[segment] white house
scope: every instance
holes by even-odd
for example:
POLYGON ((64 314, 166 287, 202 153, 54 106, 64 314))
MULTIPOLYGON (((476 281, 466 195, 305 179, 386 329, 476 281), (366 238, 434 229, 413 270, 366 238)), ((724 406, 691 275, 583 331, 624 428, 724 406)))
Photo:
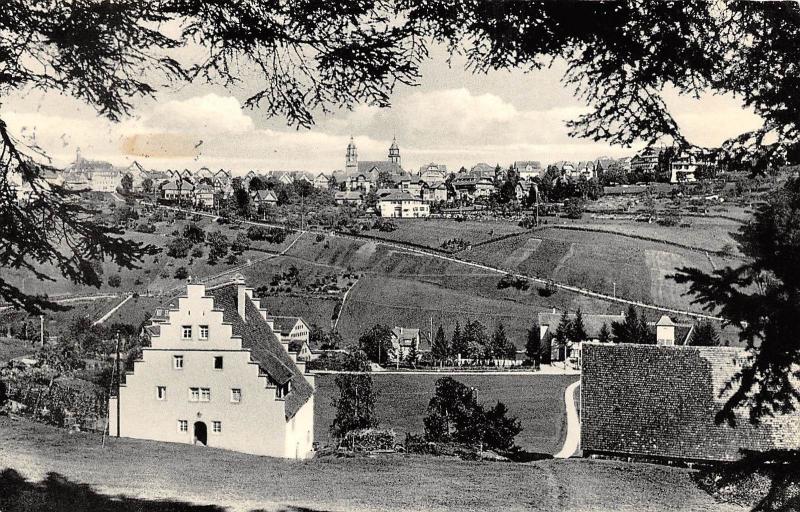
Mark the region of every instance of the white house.
POLYGON ((330 188, 331 178, 323 173, 319 173, 313 180, 313 185, 314 187, 322 190, 326 190, 330 188))
POLYGON ((279 316, 272 316, 273 326, 273 330, 283 344, 295 344, 298 346, 309 341, 309 327, 301 317, 279 316))
POLYGON ((423 201, 420 197, 415 197, 404 191, 395 191, 391 193, 379 198, 377 202, 377 209, 381 217, 410 218, 428 217, 430 213, 429 205, 423 201))
POLYGON ((391 341, 394 353, 393 357, 393 361, 397 361, 398 357, 401 361, 407 357, 413 346, 415 350, 419 350, 420 337, 419 333, 419 329, 413 328, 394 327, 392 330, 391 341))
POLYGON ((529 180, 535 177, 541 177, 543 170, 540 161, 515 161, 513 166, 518 176, 521 180, 529 180))
POLYGON ((150 347, 145 347, 116 397, 110 400, 110 434, 124 437, 210 446, 254 454, 290 458, 306 458, 312 453, 314 421, 314 377, 305 373, 305 363, 296 361, 276 336, 266 311, 240 277, 234 282, 208 289, 203 284, 188 284, 184 295, 176 299, 169 309, 152 319, 153 323, 147 330, 150 335, 150 347))

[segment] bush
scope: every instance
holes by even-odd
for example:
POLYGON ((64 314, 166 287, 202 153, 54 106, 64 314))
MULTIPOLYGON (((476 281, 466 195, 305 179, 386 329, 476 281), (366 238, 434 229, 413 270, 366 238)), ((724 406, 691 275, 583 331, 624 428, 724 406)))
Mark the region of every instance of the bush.
POLYGON ((182 237, 178 237, 169 242, 167 246, 167 255, 173 258, 178 259, 187 257, 191 249, 193 244, 189 241, 182 237))
POLYGON ((577 199, 573 199, 566 203, 564 209, 567 218, 574 219, 581 219, 585 210, 585 202, 577 199))
POLYGON ((142 233, 153 233, 156 231, 156 227, 154 224, 150 223, 141 223, 136 226, 135 231, 142 233))
POLYGON ((193 249, 191 254, 193 258, 201 258, 203 255, 203 248, 199 246, 193 249))
POLYGON ((188 272, 186 268, 184 267, 179 267, 175 270, 174 277, 175 279, 179 279, 182 280, 188 278, 188 272))
POLYGON ((315 238, 315 241, 318 243, 322 242, 325 240, 325 236, 322 234, 317 234, 315 238))
POLYGON ((472 245, 467 241, 460 238, 454 238, 445 241, 440 246, 445 250, 451 252, 457 252, 468 248, 472 245))
POLYGON ((394 231, 399 227, 392 221, 387 219, 379 218, 375 220, 371 228, 384 232, 390 232, 394 231))
POLYGON ((114 288, 118 288, 121 284, 121 278, 119 274, 114 274, 108 277, 108 285, 114 288))
POLYGON ((378 450, 390 450, 394 449, 396 442, 396 435, 394 430, 390 429, 369 428, 367 429, 354 430, 346 433, 339 446, 345 446, 356 452, 366 452, 378 450))

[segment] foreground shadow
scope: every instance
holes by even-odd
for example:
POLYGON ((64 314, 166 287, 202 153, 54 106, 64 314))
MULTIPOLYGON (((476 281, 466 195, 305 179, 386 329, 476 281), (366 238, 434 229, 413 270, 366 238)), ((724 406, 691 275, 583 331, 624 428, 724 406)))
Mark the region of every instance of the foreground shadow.
MULTIPOLYGON (((97 493, 89 485, 72 482, 60 474, 52 472, 47 474, 46 478, 40 482, 30 482, 14 469, 5 469, 0 474, 0 511, 5 512, 136 512, 226 512, 227 508, 214 505, 200 505, 173 500, 152 500, 123 496, 109 496, 97 493)), ((301 507, 284 506, 278 512, 326 512, 324 511, 301 507)))

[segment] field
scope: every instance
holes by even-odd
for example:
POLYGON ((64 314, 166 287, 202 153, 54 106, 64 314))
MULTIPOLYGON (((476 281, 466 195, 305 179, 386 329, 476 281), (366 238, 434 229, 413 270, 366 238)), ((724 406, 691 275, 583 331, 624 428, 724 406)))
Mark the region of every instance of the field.
MULTIPOLYGON (((46 335, 60 335, 68 329, 72 320, 77 318, 85 317, 95 321, 122 301, 123 297, 106 298, 76 302, 64 303, 71 308, 65 311, 47 311, 44 316, 46 335)), ((30 327, 37 336, 39 332, 39 317, 29 317, 25 312, 10 309, 0 312, 0 325, 25 321, 30 321, 30 327)))
MULTIPOLYGON (((479 402, 492 406, 498 399, 508 406, 510 415, 515 416, 522 422, 523 430, 516 438, 517 445, 529 452, 553 454, 560 450, 566 432, 564 394, 566 387, 577 380, 577 376, 539 375, 455 375, 455 379, 478 390, 479 402)), ((374 385, 379 395, 376 411, 382 426, 395 429, 399 440, 404 439, 406 433, 422 433, 424 429, 423 421, 428 403, 432 397, 438 375, 404 375, 375 373, 373 377, 374 385)), ((335 375, 319 375, 317 379, 317 393, 315 399, 315 439, 324 444, 329 442, 329 427, 335 415, 331 402, 338 392, 334 382, 335 375)))
POLYGON ((690 470, 655 465, 585 460, 547 460, 524 464, 461 461, 448 458, 398 455, 373 458, 325 458, 296 462, 186 445, 111 438, 102 449, 99 434, 70 434, 51 427, 0 417, 0 509, 11 512, 34 510, 53 512, 108 510, 131 512, 220 512, 224 510, 285 512, 434 510, 469 511, 481 510, 540 511, 616 510, 621 512, 702 510, 716 512, 744 512, 744 508, 720 504, 693 483, 690 470))
POLYGON ((500 266, 511 263, 509 270, 537 276, 611 295, 673 308, 696 310, 696 306, 690 305, 691 298, 683 295, 688 288, 663 277, 675 272, 676 267, 689 266, 709 271, 713 270, 711 263, 704 254, 670 245, 640 240, 612 234, 566 230, 554 226, 541 229, 532 234, 519 235, 458 253, 460 257, 494 266, 500 266))
POLYGON ((445 219, 430 219, 426 220, 414 219, 391 219, 397 226, 396 231, 386 232, 372 229, 365 234, 387 240, 403 242, 426 246, 435 249, 441 249, 444 242, 454 239, 462 239, 472 244, 481 243, 507 235, 527 231, 514 223, 502 221, 460 221, 445 219))

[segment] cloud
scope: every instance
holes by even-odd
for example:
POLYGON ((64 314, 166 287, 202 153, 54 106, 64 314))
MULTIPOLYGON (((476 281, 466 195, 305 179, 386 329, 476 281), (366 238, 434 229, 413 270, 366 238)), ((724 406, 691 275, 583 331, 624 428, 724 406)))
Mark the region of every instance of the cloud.
POLYGON ((241 105, 237 99, 231 96, 220 96, 212 93, 202 96, 193 97, 185 100, 172 100, 156 106, 143 120, 143 125, 148 128, 155 128, 167 131, 197 133, 212 131, 216 132, 237 133, 252 131, 254 127, 253 120, 242 111, 241 105))

